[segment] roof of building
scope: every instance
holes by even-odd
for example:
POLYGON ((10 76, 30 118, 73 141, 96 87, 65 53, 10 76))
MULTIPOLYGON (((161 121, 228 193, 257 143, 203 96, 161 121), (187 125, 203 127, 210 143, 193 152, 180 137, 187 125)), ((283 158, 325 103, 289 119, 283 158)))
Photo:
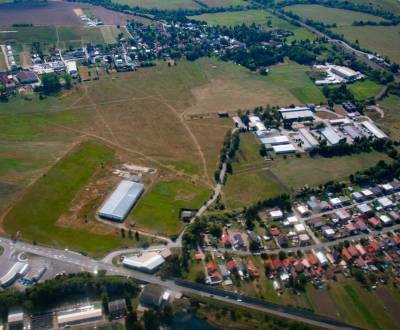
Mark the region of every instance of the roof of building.
POLYGON ((165 259, 159 254, 155 252, 144 252, 143 254, 136 256, 129 257, 125 257, 123 260, 123 264, 126 266, 134 268, 143 269, 148 271, 152 271, 156 269, 165 262, 165 259))
POLYGON ((280 153, 293 152, 297 149, 291 144, 285 144, 283 145, 279 145, 273 146, 273 149, 275 153, 280 153))
POLYGON ((151 306, 160 307, 163 301, 163 296, 165 292, 164 288, 158 285, 153 284, 149 284, 144 287, 144 288, 141 293, 139 299, 141 304, 151 306))
POLYGON ((22 310, 20 309, 13 309, 15 310, 11 310, 8 314, 8 318, 7 319, 9 324, 11 323, 22 322, 23 320, 24 315, 22 310))
POLYGON ((94 307, 93 309, 83 310, 76 311, 60 315, 57 316, 57 320, 58 324, 67 324, 71 323, 83 322, 86 320, 96 319, 102 317, 102 312, 101 308, 96 309, 94 307))
POLYGON ((319 145, 319 143, 315 138, 310 132, 310 131, 304 128, 300 128, 299 131, 299 132, 302 136, 310 145, 310 146, 314 147, 319 145))
POLYGON ((321 132, 321 133, 328 142, 333 145, 338 144, 342 138, 331 128, 329 127, 325 127, 320 130, 321 132))
POLYGON ((374 124, 372 122, 368 121, 364 121, 363 123, 362 121, 362 125, 373 134, 376 138, 380 139, 383 138, 387 138, 388 136, 374 124))
POLYGON ((277 144, 288 144, 289 142, 289 141, 288 137, 284 135, 279 135, 281 136, 275 136, 263 138, 260 139, 261 143, 266 144, 274 145, 277 144))
POLYGON ((99 215, 103 217, 115 220, 122 221, 127 215, 133 206, 137 201, 143 192, 145 187, 140 183, 124 180, 123 179, 117 187, 99 210, 99 215))
POLYGON ((284 120, 291 120, 309 118, 314 118, 314 115, 312 111, 308 110, 299 110, 301 111, 282 112, 281 113, 282 116, 284 120))
POLYGON ((127 306, 126 304, 126 300, 124 299, 120 299, 113 301, 109 302, 108 307, 109 312, 111 313, 118 312, 122 310, 126 310, 127 306))
POLYGON ((21 71, 16 74, 17 79, 22 83, 30 83, 37 82, 39 81, 38 77, 35 72, 29 71, 21 71))

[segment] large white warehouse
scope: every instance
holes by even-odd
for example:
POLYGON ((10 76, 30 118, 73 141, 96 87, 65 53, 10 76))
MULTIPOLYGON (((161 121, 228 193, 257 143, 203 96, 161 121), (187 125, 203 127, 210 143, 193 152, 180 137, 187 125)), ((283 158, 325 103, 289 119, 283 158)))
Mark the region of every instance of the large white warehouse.
POLYGON ((98 212, 99 216, 110 220, 119 221, 123 221, 142 194, 144 190, 144 186, 140 183, 124 180, 123 180, 113 192, 103 205, 98 212))

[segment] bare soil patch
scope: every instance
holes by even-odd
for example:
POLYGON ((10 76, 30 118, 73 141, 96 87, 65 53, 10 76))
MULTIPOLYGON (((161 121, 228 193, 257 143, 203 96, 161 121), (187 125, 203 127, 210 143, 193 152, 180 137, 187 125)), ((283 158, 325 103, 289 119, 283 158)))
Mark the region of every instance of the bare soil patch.
POLYGON ((313 305, 315 305, 318 313, 324 315, 334 318, 339 318, 340 316, 339 311, 337 308, 336 304, 331 297, 327 291, 327 290, 323 289, 319 290, 315 289, 310 289, 309 292, 313 302, 313 305))

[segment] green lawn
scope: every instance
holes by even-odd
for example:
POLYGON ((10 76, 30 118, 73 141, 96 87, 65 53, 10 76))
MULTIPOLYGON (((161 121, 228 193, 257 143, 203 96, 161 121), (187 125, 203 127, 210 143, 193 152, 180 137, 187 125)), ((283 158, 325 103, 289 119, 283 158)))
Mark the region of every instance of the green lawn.
POLYGON ((3 226, 7 233, 14 234, 19 231, 23 239, 61 248, 68 248, 89 253, 96 256, 129 243, 116 236, 87 233, 76 228, 63 228, 56 225, 58 219, 69 207, 77 192, 84 186, 101 163, 109 161, 113 158, 113 151, 101 145, 93 143, 84 143, 75 149, 52 168, 32 186, 26 192, 5 217, 3 226))
POLYGON ((375 16, 359 12, 347 10, 331 8, 326 7, 318 5, 294 5, 292 6, 284 7, 285 11, 291 12, 299 16, 304 19, 310 19, 314 21, 322 22, 326 24, 337 24, 337 26, 347 26, 351 25, 355 21, 368 21, 379 22, 383 20, 382 18, 375 16))
POLYGON ((400 97, 392 94, 377 103, 383 108, 385 116, 382 120, 379 116, 374 116, 374 118, 391 137, 396 140, 400 139, 400 97))
POLYGON ((327 158, 311 158, 305 155, 300 158, 292 156, 286 158, 280 157, 276 157, 271 165, 272 172, 289 188, 297 189, 307 184, 311 186, 322 184, 330 180, 337 180, 346 179, 351 174, 358 170, 362 170, 370 167, 376 164, 380 159, 388 160, 387 156, 381 153, 373 152, 369 153, 363 153, 350 156, 327 158))
POLYGON ((363 100, 375 97, 382 90, 383 86, 378 84, 373 81, 369 80, 365 80, 363 81, 362 81, 347 85, 348 89, 352 92, 356 99, 363 100))
POLYGON ((130 219, 134 221, 139 228, 151 232, 170 236, 178 234, 183 227, 184 223, 179 218, 179 213, 181 208, 200 208, 203 203, 207 200, 210 195, 210 191, 202 186, 198 186, 181 181, 157 182, 142 198, 129 217, 130 219))
POLYGON ((388 56, 393 61, 400 63, 400 25, 396 26, 350 26, 334 28, 333 32, 343 35, 346 40, 354 43, 358 41, 360 46, 373 52, 376 52, 383 56, 388 56))
POLYGON ((211 25, 219 25, 234 26, 243 24, 253 24, 253 23, 267 26, 267 24, 270 20, 270 28, 281 29, 293 32, 295 34, 287 39, 291 41, 295 39, 300 40, 310 39, 311 40, 315 39, 313 34, 304 28, 295 26, 284 20, 272 14, 271 12, 263 10, 246 10, 248 11, 226 12, 206 14, 190 17, 193 19, 204 21, 211 25))

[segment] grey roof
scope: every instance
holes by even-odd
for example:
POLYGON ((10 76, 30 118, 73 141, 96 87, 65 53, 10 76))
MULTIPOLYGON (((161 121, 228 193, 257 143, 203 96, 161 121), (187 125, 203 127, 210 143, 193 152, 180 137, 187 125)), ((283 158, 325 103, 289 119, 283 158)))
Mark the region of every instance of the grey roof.
POLYGON ((103 205, 99 211, 99 216, 106 218, 119 221, 123 221, 128 214, 131 209, 140 197, 144 190, 144 186, 140 183, 123 180, 113 192, 103 205))

